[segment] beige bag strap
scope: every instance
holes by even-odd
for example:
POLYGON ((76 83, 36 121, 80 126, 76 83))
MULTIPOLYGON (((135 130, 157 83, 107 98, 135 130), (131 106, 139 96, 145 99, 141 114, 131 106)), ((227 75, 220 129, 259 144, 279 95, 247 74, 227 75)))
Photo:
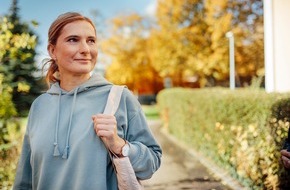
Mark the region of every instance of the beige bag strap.
POLYGON ((120 101, 124 87, 124 86, 113 85, 111 89, 108 97, 107 102, 105 109, 103 113, 106 114, 114 115, 117 110, 119 106, 120 101))
MULTIPOLYGON (((124 86, 113 85, 112 88, 111 88, 108 96, 106 105, 103 113, 106 114, 114 115, 116 112, 119 106, 122 94, 124 87, 124 86)), ((104 144, 106 148, 112 161, 113 157, 113 156, 118 157, 106 146, 105 142, 104 144)))
MULTIPOLYGON (((119 158, 113 152, 109 150, 109 149, 104 142, 104 144, 109 154, 109 156, 112 162, 113 167, 117 177, 118 185, 118 189, 121 190, 143 190, 143 186, 141 185, 140 181, 137 180, 135 173, 129 159, 129 157, 125 157, 119 158)), ((125 86, 121 86, 113 85, 110 91, 105 109, 103 113, 105 114, 109 114, 114 115, 118 108, 120 103, 120 101, 124 87, 125 86)))

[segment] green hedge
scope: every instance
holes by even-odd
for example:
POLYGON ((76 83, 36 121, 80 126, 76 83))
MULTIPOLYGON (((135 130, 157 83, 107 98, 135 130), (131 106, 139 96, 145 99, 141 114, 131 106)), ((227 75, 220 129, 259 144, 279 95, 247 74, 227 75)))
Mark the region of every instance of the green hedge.
POLYGON ((263 90, 245 89, 241 89, 231 90, 223 88, 188 89, 182 88, 173 88, 161 91, 157 97, 157 103, 163 120, 170 133, 199 151, 212 160, 221 167, 229 171, 233 177, 239 180, 243 185, 252 189, 276 189, 283 186, 287 186, 287 181, 288 175, 284 170, 280 162, 280 150, 284 139, 286 138, 289 125, 290 94, 267 93, 263 90))

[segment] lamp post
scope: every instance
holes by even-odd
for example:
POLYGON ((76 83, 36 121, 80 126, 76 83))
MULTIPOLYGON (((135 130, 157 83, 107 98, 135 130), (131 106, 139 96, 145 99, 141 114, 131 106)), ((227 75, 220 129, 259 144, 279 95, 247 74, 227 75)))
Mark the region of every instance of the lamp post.
POLYGON ((235 89, 235 67, 234 50, 234 36, 232 32, 230 31, 226 33, 226 36, 229 40, 229 54, 230 70, 230 89, 235 89))

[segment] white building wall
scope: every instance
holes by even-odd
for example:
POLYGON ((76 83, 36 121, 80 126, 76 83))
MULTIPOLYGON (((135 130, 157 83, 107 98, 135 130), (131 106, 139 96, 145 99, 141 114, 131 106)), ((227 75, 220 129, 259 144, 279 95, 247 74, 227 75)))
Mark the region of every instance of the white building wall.
POLYGON ((266 92, 290 92, 290 20, 289 22, 290 14, 290 0, 264 0, 264 8, 265 40, 265 60, 266 92))

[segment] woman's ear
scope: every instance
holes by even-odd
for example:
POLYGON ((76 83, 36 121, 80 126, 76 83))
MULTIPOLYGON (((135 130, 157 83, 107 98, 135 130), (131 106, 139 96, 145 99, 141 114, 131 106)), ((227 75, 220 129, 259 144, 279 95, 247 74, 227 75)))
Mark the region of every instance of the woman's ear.
POLYGON ((54 45, 50 44, 47 46, 47 48, 48 52, 51 58, 55 60, 56 60, 56 59, 55 50, 54 52, 55 48, 54 45))

